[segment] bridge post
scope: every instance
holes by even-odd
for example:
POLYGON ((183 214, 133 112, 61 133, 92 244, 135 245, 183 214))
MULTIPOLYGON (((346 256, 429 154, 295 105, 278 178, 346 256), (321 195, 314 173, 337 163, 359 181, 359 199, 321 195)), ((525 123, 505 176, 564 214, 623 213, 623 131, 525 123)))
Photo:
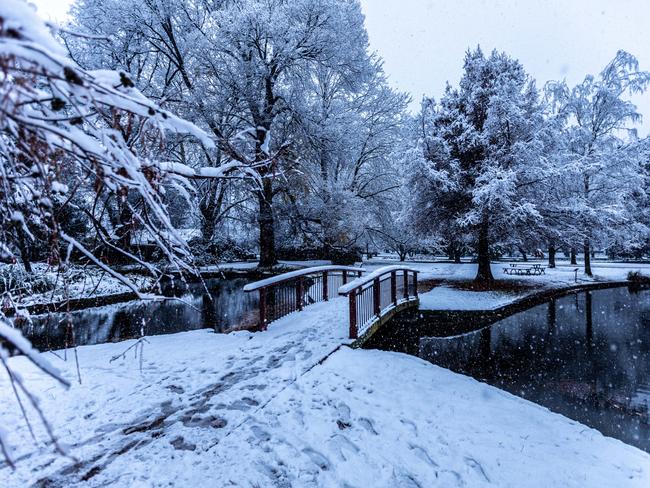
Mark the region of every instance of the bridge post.
POLYGON ((259 291, 259 330, 265 330, 266 326, 266 288, 260 288, 259 291))
POLYGON ((304 295, 303 286, 303 281, 302 277, 299 277, 297 281, 296 288, 296 306, 299 311, 303 311, 303 299, 304 295))
POLYGON ((356 291, 354 290, 349 293, 349 335, 350 339, 357 339, 358 337, 357 321, 356 316, 356 291))
POLYGON ((328 301, 329 297, 328 280, 328 272, 324 270, 323 275, 323 299, 324 301, 328 301))
POLYGON ((391 273, 391 300, 394 306, 397 306, 397 275, 395 271, 394 271, 392 272, 391 273))
POLYGON ((414 297, 417 298, 418 298, 418 273, 416 272, 413 273, 414 291, 414 297))
POLYGON ((375 278, 373 282, 373 302, 374 308, 373 306, 374 315, 379 316, 381 311, 380 300, 380 282, 379 278, 375 278))
POLYGON ((343 285, 347 284, 347 272, 348 271, 344 270, 342 272, 342 283, 343 285))
POLYGON ((404 288, 403 292, 405 300, 406 298, 407 300, 409 295, 408 286, 408 271, 406 270, 403 271, 404 288))

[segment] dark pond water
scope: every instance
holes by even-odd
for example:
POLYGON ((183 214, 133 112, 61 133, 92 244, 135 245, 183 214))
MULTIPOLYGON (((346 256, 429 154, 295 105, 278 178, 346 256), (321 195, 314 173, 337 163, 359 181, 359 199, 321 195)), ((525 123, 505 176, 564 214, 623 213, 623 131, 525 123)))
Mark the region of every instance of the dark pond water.
MULTIPOLYGON (((238 278, 228 280, 216 279, 205 280, 206 287, 199 283, 189 284, 187 289, 176 299, 151 302, 134 301, 73 312, 69 315, 73 325, 75 344, 84 345, 118 341, 141 336, 141 330, 146 335, 159 335, 206 328, 211 328, 218 332, 223 332, 238 326, 253 323, 257 318, 255 312, 258 300, 256 293, 244 293, 242 289, 249 280, 238 278)), ((31 325, 24 325, 23 332, 36 348, 40 350, 60 349, 66 347, 66 337, 69 342, 68 314, 51 314, 33 317, 31 325)))
MULTIPOLYGON (((650 290, 631 291, 624 287, 568 295, 516 314, 477 331, 450 337, 419 337, 417 351, 413 351, 413 341, 403 347, 405 351, 442 366, 469 375, 549 408, 554 411, 597 429, 603 433, 650 452, 650 290)), ((390 350, 400 349, 400 340, 384 338, 384 344, 390 343, 390 350)))

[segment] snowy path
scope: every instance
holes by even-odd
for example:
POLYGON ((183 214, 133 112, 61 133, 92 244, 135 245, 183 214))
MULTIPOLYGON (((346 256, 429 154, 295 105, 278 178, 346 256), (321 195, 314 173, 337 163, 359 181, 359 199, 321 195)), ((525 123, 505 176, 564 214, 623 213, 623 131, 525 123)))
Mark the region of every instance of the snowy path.
MULTIPOLYGON (((88 479, 91 485, 134 479, 140 474, 166 480, 166 473, 173 468, 183 472, 187 469, 185 461, 199 459, 288 385, 346 341, 345 299, 337 299, 327 303, 316 304, 299 315, 288 316, 274 324, 267 333, 259 334, 242 332, 225 335, 204 331, 150 337, 144 348, 142 371, 132 349, 125 357, 111 363, 110 359, 126 349, 133 341, 78 348, 82 374, 82 384, 75 383, 69 392, 63 391, 24 362, 22 357, 12 360, 34 391, 38 392, 57 434, 78 462, 55 455, 47 446, 37 450, 20 418, 6 378, 0 378, 0 395, 4 400, 0 407, 0 417, 18 427, 18 434, 12 429, 11 442, 17 446, 18 470, 0 469, 0 486, 23 486, 39 480, 49 486, 70 486, 88 479)), ((63 363, 49 356, 74 384, 75 375, 74 361, 63 363)))

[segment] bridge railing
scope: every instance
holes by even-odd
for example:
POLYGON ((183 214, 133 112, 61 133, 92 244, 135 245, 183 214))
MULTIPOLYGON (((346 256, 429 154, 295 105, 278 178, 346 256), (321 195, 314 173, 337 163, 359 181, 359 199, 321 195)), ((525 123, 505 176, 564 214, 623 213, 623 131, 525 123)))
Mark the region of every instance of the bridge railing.
POLYGON ((397 265, 382 267, 372 273, 343 285, 338 290, 340 295, 347 296, 349 300, 349 338, 357 339, 360 333, 365 332, 375 321, 380 319, 385 313, 403 303, 418 299, 417 286, 417 279, 418 271, 409 267, 397 265))
POLYGON ((320 266, 293 271, 248 284, 244 288, 245 292, 259 291, 259 329, 264 331, 269 323, 293 312, 302 310, 306 306, 318 302, 326 301, 336 296, 339 287, 345 285, 355 277, 360 276, 364 272, 362 268, 343 266, 320 266))

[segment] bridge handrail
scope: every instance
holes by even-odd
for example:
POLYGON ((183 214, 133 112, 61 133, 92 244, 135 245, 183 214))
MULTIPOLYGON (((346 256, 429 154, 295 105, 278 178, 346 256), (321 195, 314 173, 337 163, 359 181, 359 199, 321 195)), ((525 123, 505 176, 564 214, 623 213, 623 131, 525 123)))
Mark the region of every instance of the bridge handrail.
POLYGON ((301 269, 285 273, 245 285, 243 291, 248 292, 259 291, 259 320, 258 329, 265 330, 268 323, 294 312, 299 311, 309 304, 324 301, 328 301, 330 297, 337 296, 333 292, 338 289, 338 284, 346 284, 349 276, 353 274, 361 275, 365 270, 358 267, 329 265, 301 269))
POLYGON ((340 271, 363 273, 365 271, 363 268, 346 266, 326 265, 320 266, 300 269, 274 276, 245 285, 243 289, 245 292, 249 292, 275 285, 294 279, 298 277, 321 273, 327 271, 331 271, 335 272, 340 271))
POLYGON ((339 294, 349 298, 349 337, 356 340, 359 336, 359 329, 365 329, 384 316, 396 311, 399 305, 416 301, 418 297, 417 286, 417 280, 418 270, 404 265, 393 265, 380 268, 373 272, 343 285, 338 290, 339 294), (381 283, 389 284, 391 289, 387 289, 381 283), (397 292, 401 286, 401 293, 397 292), (413 288, 410 294, 409 288, 413 288))
POLYGON ((380 278, 393 272, 401 271, 405 271, 414 273, 418 273, 418 270, 407 266, 397 265, 391 265, 382 267, 364 276, 360 277, 341 286, 338 290, 339 295, 347 296, 352 291, 374 281, 376 278, 380 278))

